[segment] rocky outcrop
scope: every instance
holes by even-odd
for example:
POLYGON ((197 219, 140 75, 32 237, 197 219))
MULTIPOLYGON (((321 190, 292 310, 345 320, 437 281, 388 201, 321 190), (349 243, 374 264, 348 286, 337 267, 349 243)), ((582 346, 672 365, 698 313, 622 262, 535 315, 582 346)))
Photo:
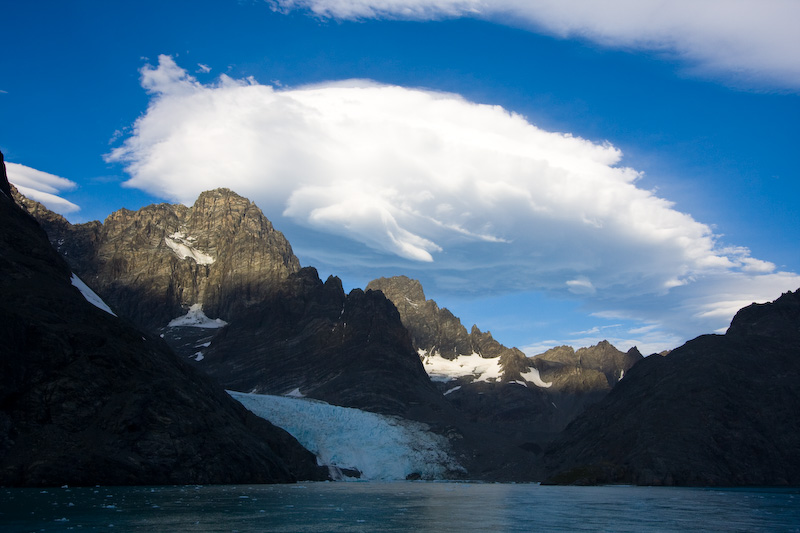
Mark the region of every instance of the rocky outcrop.
POLYGON ((68 265, 53 249, 38 224, 4 195, 0 195, 0 343, 0 485, 17 486, 224 483, 261 483, 323 478, 313 456, 288 434, 249 413, 209 379, 177 358, 159 338, 139 331, 126 322, 88 302, 75 285, 68 265))
POLYGON ((453 359, 459 355, 472 353, 473 347, 469 334, 458 318, 445 308, 440 308, 434 300, 426 300, 421 282, 403 276, 397 276, 390 278, 379 278, 368 283, 366 289, 380 291, 397 307, 403 324, 409 330, 414 348, 432 354, 436 353, 447 359, 453 359))
POLYGON ((455 359, 460 355, 478 354, 483 358, 501 358, 505 380, 521 380, 520 373, 528 368, 524 354, 516 348, 507 348, 494 339, 491 332, 483 332, 474 324, 469 334, 458 317, 453 315, 447 308, 440 308, 435 301, 426 299, 420 282, 405 276, 397 276, 389 278, 379 278, 368 283, 367 290, 379 290, 397 307, 403 323, 411 335, 414 348, 428 355, 437 355, 449 360, 455 359))
POLYGON ((524 424, 537 429, 528 438, 541 442, 560 431, 588 406, 602 399, 624 375, 642 356, 635 347, 625 354, 606 341, 594 346, 577 350, 567 346, 558 347, 533 357, 528 357, 517 348, 508 348, 494 339, 490 332, 482 332, 475 324, 469 333, 449 310, 440 307, 434 300, 426 300, 421 282, 403 276, 372 280, 367 287, 384 293, 397 307, 404 325, 408 328, 415 348, 421 352, 425 366, 439 382, 438 386, 451 404, 476 422, 517 426, 524 424), (437 355, 449 360, 464 362, 462 374, 449 381, 436 375, 437 355), (473 371, 474 355, 467 364, 464 355, 478 354, 482 359, 495 361, 498 377, 479 376, 473 371))
POLYGON ((635 346, 627 352, 622 352, 605 340, 596 345, 575 350, 569 346, 556 347, 534 357, 531 362, 539 371, 541 378, 545 381, 551 383, 551 390, 567 393, 584 393, 601 392, 605 394, 613 388, 636 363, 644 358, 635 346))
POLYGON ((326 401, 333 404, 416 418, 410 411, 425 409, 440 410, 446 404, 428 378, 394 307, 380 292, 356 289, 345 295, 339 278, 331 277, 323 284, 314 268, 307 267, 291 275, 277 291, 224 329, 214 338, 198 365, 229 389, 275 394, 296 393, 326 401))
POLYGON ((800 461, 796 452, 800 447, 800 325, 800 295, 799 291, 783 295, 773 303, 748 306, 737 313, 726 335, 703 335, 664 356, 650 356, 633 367, 605 398, 576 419, 546 454, 551 483, 630 483, 652 485, 797 485, 800 481, 800 461))
POLYGON ((78 275, 113 307, 140 326, 152 331, 164 326, 170 320, 185 313, 190 306, 200 303, 207 316, 229 318, 259 302, 290 274, 299 270, 299 263, 286 239, 252 202, 227 189, 203 192, 193 206, 162 204, 148 206, 136 211, 122 209, 111 214, 103 224, 96 222, 73 225, 30 200, 20 199, 23 204, 39 221, 47 232, 52 244, 63 256, 78 275))

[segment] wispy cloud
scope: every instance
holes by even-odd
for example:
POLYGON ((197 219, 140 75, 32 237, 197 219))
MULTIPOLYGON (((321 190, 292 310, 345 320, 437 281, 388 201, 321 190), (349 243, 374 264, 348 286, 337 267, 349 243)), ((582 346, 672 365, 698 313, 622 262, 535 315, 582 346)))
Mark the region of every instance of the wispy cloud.
POLYGON ((671 0, 610 0, 601 2, 584 0, 268 0, 273 9, 284 11, 297 9, 308 10, 321 17, 344 19, 400 18, 404 19, 431 20, 453 17, 474 17, 497 21, 560 37, 585 39, 609 47, 654 51, 680 59, 699 74, 724 78, 735 83, 754 87, 772 86, 794 89, 800 88, 800 33, 796 30, 800 16, 800 2, 793 0, 671 0))
POLYGON ((212 70, 210 66, 206 65, 207 64, 198 63, 198 69, 195 71, 198 73, 208 73, 212 70))
POLYGON ((63 191, 73 190, 78 185, 67 179, 23 165, 10 162, 5 162, 9 180, 25 196, 41 203, 51 210, 61 214, 71 213, 80 210, 79 206, 58 195, 63 191))
POLYGON ((162 197, 190 204, 201 191, 225 185, 254 200, 280 228, 301 228, 311 243, 292 243, 315 257, 327 258, 367 279, 385 274, 385 269, 424 269, 435 274, 440 289, 481 293, 533 290, 580 298, 588 310, 663 327, 663 338, 681 338, 725 327, 733 314, 733 302, 772 300, 783 291, 800 287, 800 275, 776 271, 774 264, 751 257, 748 248, 721 246, 712 230, 649 191, 637 187, 639 172, 621 165, 622 153, 614 146, 537 128, 523 117, 496 106, 476 104, 455 95, 352 80, 284 90, 222 75, 214 84, 202 85, 167 56, 161 56, 158 65, 142 69, 142 84, 153 97, 146 113, 136 121, 131 135, 107 159, 124 163, 131 178, 126 184, 162 197))

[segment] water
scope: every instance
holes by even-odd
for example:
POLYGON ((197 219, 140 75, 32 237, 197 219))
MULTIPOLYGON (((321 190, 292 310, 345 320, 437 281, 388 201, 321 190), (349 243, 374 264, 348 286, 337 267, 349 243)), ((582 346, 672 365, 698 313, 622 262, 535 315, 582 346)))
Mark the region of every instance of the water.
POLYGON ((552 487, 529 484, 496 484, 397 482, 393 483, 309 483, 292 485, 56 488, 52 489, 0 489, 0 530, 5 533, 30 531, 255 532, 363 531, 368 532, 415 531, 459 532, 470 531, 623 531, 800 531, 800 489, 702 489, 613 486, 601 487, 552 487))

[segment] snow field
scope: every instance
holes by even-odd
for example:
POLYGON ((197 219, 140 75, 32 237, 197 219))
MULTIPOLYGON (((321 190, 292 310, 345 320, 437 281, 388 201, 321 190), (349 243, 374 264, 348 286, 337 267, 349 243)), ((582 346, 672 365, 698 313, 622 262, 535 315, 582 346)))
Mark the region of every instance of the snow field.
POLYGON ((499 380, 502 375, 502 369, 499 358, 482 358, 479 354, 461 355, 452 360, 445 359, 437 353, 430 355, 421 349, 420 354, 424 367, 432 381, 446 382, 461 377, 471 375, 475 377, 475 381, 499 380))
POLYGON ((220 328, 226 326, 228 323, 218 318, 216 319, 211 319, 206 316, 202 310, 202 304, 196 303, 191 306, 187 312, 187 314, 172 320, 168 323, 167 327, 177 327, 181 326, 186 327, 211 328, 220 328))
MULTIPOLYGON (((425 369, 432 381, 441 382, 447 382, 461 377, 472 376, 475 382, 486 381, 500 381, 503 375, 503 370, 499 357, 491 358, 484 358, 475 352, 469 355, 459 355, 453 360, 446 359, 437 353, 429 354, 424 350, 418 350, 425 369)), ((541 379, 538 369, 531 367, 526 371, 521 373, 523 380, 513 382, 527 387, 529 382, 539 387, 546 388, 550 387, 552 383, 545 382, 541 379)), ((445 395, 455 391, 460 387, 446 391, 445 395)))
POLYGON ((195 240, 193 237, 185 237, 184 233, 176 232, 165 238, 165 244, 181 259, 190 258, 200 265, 207 265, 212 264, 216 261, 213 257, 194 248, 191 242, 195 240))
POLYGON ((71 282, 81 293, 88 302, 102 310, 116 317, 117 316, 105 302, 90 288, 77 276, 73 273, 71 278, 71 282))

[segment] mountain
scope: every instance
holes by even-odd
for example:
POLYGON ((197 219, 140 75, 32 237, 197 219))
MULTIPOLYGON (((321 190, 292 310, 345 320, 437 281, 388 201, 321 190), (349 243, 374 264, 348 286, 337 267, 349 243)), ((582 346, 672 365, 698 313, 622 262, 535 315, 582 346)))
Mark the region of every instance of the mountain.
POLYGON ((553 434, 559 431, 588 405, 600 400, 642 356, 635 347, 623 353, 606 341, 594 346, 577 350, 567 346, 558 347, 533 357, 528 357, 517 348, 508 348, 495 340, 490 332, 483 332, 474 324, 469 333, 459 319, 447 309, 426 298, 421 282, 404 276, 374 279, 367 286, 367 290, 379 290, 395 304, 427 371, 452 404, 475 420, 534 425, 540 434, 553 434))
MULTIPOLYGON (((366 289, 380 291, 397 307, 404 325, 411 334, 414 348, 428 356, 438 356, 448 360, 453 360, 462 355, 476 354, 483 358, 503 357, 504 362, 508 361, 506 366, 513 367, 512 360, 525 358, 524 354, 516 348, 507 348, 495 340, 489 332, 483 333, 474 324, 469 334, 458 318, 445 308, 440 308, 435 301, 426 299, 421 283, 405 276, 397 276, 389 278, 379 278, 368 283, 366 289)), ((509 368, 508 372, 514 372, 509 368)))
POLYGON ((446 403, 428 378, 393 305, 379 292, 356 289, 345 295, 339 278, 330 277, 323 284, 314 268, 306 267, 288 278, 277 291, 252 308, 252 312, 238 316, 214 338, 198 365, 229 389, 270 394, 286 394, 292 392, 338 405, 415 418, 421 416, 420 412, 440 411, 446 403))
POLYGON ((97 221, 74 225, 35 202, 19 196, 18 200, 42 225, 54 246, 67 261, 73 270, 102 296, 112 307, 144 329, 155 331, 197 303, 210 316, 229 317, 259 302, 290 274, 299 271, 299 263, 286 239, 252 202, 227 189, 202 192, 192 207, 167 204, 149 205, 137 211, 122 209, 111 214, 102 224, 97 221))
POLYGON ((630 483, 652 485, 738 486, 743 485, 797 485, 800 481, 800 387, 800 295, 799 291, 784 294, 772 303, 752 305, 738 311, 725 335, 703 335, 663 356, 650 356, 634 366, 604 399, 574 420, 546 454, 551 483, 630 483))
POLYGON ((426 298, 419 282, 405 277, 383 278, 345 295, 340 280, 332 275, 324 283, 312 267, 300 268, 288 242, 251 202, 226 189, 203 192, 192 207, 162 204, 135 211, 119 210, 103 222, 73 225, 36 203, 20 197, 20 201, 49 232, 51 241, 73 268, 116 312, 161 338, 181 356, 229 390, 251 393, 298 396, 422 422, 451 441, 459 460, 473 478, 526 480, 538 476, 541 447, 589 404, 598 401, 640 355, 626 356, 606 343, 576 352, 564 347, 532 359, 516 348, 507 348, 474 325, 468 333, 456 316, 426 298))
POLYGON ((161 339, 140 331, 118 316, 73 273, 67 264, 52 247, 39 224, 13 202, 4 167, 0 181, 0 340, 0 485, 20 486, 224 483, 263 483, 325 478, 313 456, 284 431, 251 414, 205 376, 175 356, 161 339))
MULTIPOLYGON (((529 416, 516 428, 500 428, 488 418, 461 411, 429 378, 395 306, 380 291, 356 289, 345 295, 339 278, 331 277, 323 282, 313 267, 299 268, 288 244, 255 207, 246 200, 225 189, 203 193, 192 208, 165 205, 149 206, 137 212, 123 210, 109 216, 105 222, 73 225, 30 200, 20 199, 50 233, 50 239, 78 274, 122 317, 128 317, 171 346, 183 358, 232 391, 311 397, 338 406, 357 408, 418 421, 449 440, 457 461, 476 479, 530 480, 538 468, 535 455, 530 453, 529 434, 540 428, 529 416), (245 242, 263 260, 255 261, 232 245, 224 254, 220 242, 207 235, 226 234, 228 242, 245 242), (247 272, 246 283, 237 283, 233 273, 247 272), (253 223, 239 223, 243 213, 248 213, 253 223), (231 205, 211 212, 204 205, 231 205), (202 217, 204 226, 190 222, 202 217), (228 210, 239 214, 227 217, 228 210)), ((491 350, 491 336, 481 335, 478 340, 491 350)))
POLYGON ((225 188, 202 193, 192 207, 164 204, 147 206, 135 212, 124 209, 114 212, 105 221, 74 225, 35 202, 18 196, 20 203, 42 223, 54 245, 78 275, 120 314, 153 334, 160 335, 179 354, 186 357, 228 389, 281 395, 293 391, 338 405, 366 409, 382 413, 429 418, 447 405, 427 376, 393 305, 380 292, 356 290, 345 296, 340 280, 333 276, 323 283, 313 267, 301 268, 287 240, 252 202, 225 188))

